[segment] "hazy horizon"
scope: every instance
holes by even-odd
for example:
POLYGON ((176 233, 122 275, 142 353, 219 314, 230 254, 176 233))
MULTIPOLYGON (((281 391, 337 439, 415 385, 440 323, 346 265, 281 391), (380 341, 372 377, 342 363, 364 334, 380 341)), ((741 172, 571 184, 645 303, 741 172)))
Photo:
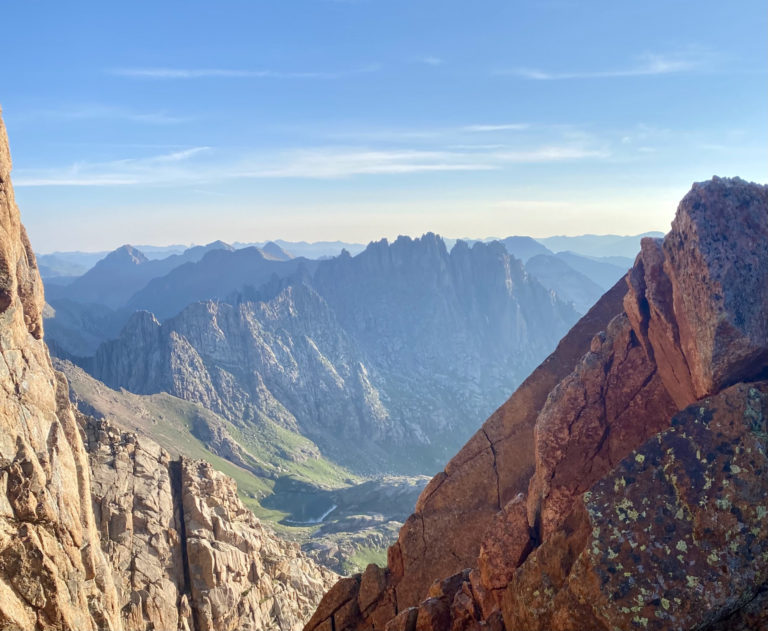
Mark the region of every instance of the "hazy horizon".
POLYGON ((12 3, 4 8, 4 88, 0 96, 14 160, 13 182, 32 242, 38 251, 66 249, 98 250, 128 242, 148 242, 265 241, 270 239, 365 242, 399 234, 558 234, 667 232, 678 202, 694 183, 718 174, 765 182, 768 165, 767 37, 763 2, 748 0, 734 7, 725 3, 657 0, 639 5, 602 0, 586 5, 572 1, 463 3, 452 1, 300 0, 290 3, 228 2, 208 4, 173 1, 143 6, 88 1, 69 4, 12 3))
MULTIPOLYGON (((90 254, 106 252, 111 252, 123 246, 130 246, 140 250, 144 247, 155 248, 167 248, 178 247, 189 248, 208 245, 220 241, 232 246, 243 247, 248 247, 254 244, 265 244, 270 242, 291 244, 296 243, 311 245, 325 243, 332 244, 336 243, 360 246, 365 246, 385 239, 391 242, 400 237, 408 237, 412 239, 418 239, 429 233, 433 233, 444 240, 451 242, 460 241, 485 242, 519 236, 524 238, 532 235, 516 234, 476 237, 463 236, 459 237, 444 235, 432 230, 417 234, 398 234, 394 236, 383 236, 362 241, 346 241, 338 239, 333 239, 312 241, 283 239, 282 237, 276 237, 272 239, 242 240, 237 239, 232 241, 216 238, 198 242, 185 242, 171 241, 163 243, 152 243, 144 241, 122 242, 110 247, 78 250, 74 249, 65 249, 45 250, 34 248, 35 252, 40 255, 46 255, 60 253, 80 252, 90 254)), ((630 234, 620 234, 606 233, 602 234, 586 233, 572 235, 558 234, 544 235, 530 238, 537 240, 543 240, 553 238, 604 237, 628 238, 637 237, 648 233, 665 232, 649 230, 640 233, 630 234)))

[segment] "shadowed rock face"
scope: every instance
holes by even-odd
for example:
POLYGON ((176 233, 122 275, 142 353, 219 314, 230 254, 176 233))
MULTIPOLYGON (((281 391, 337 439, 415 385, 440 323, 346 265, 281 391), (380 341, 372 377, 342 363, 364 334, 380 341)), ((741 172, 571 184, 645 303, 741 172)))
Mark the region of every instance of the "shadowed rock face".
POLYGON ((768 188, 735 179, 715 179, 695 186, 680 204, 672 229, 664 240, 645 239, 633 269, 563 339, 559 346, 428 485, 389 553, 387 569, 367 572, 328 593, 306 629, 379 629, 500 629, 515 630, 768 628, 762 610, 768 578, 765 524, 768 376, 768 188))

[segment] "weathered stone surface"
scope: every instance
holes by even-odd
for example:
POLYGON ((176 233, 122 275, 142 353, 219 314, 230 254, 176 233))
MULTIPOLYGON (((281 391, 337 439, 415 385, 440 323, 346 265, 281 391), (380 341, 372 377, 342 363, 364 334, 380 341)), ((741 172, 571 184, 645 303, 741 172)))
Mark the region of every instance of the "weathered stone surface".
POLYGON ((82 417, 91 464, 94 509, 104 551, 113 569, 125 631, 176 630, 299 629, 337 576, 313 563, 299 551, 297 545, 279 540, 240 503, 233 481, 199 461, 172 461, 167 453, 151 440, 116 430, 109 423, 82 417))
POLYGON ((768 382, 735 385, 712 397, 697 402, 673 418, 671 428, 650 439, 582 497, 581 526, 573 535, 563 531, 537 549, 519 570, 507 589, 503 610, 507 629, 690 629, 708 628, 754 598, 768 581, 768 524, 766 520, 768 488, 768 382))
POLYGON ((360 586, 358 598, 359 609, 364 612, 377 600, 387 587, 387 571, 374 564, 369 564, 361 576, 360 586))
POLYGON ((517 568, 535 545, 528 523, 525 497, 521 494, 506 504, 496 516, 483 537, 478 562, 483 589, 496 590, 505 588, 517 568))
POLYGON ((768 187, 748 184, 741 179, 716 179, 696 184, 680 203, 671 231, 661 244, 645 241, 632 278, 629 313, 634 311, 636 331, 645 334, 657 352, 657 360, 666 384, 680 406, 717 391, 727 385, 764 376, 768 362, 768 325, 765 315, 768 307, 768 269, 765 263, 768 258, 768 187))
POLYGON ((320 604, 313 615, 307 623, 305 629, 312 629, 319 628, 323 621, 332 619, 335 612, 351 600, 356 600, 359 593, 361 575, 358 574, 351 577, 342 578, 332 586, 330 590, 325 594, 320 604))
POLYGON ((594 338, 590 350, 579 363, 574 371, 553 389, 537 420, 534 431, 536 466, 535 473, 531 480, 528 498, 529 523, 535 527, 540 540, 546 540, 555 532, 564 518, 570 511, 576 498, 615 466, 627 453, 666 426, 676 407, 655 372, 655 368, 635 336, 626 316, 622 314, 612 320, 605 331, 594 338))
POLYGON ((419 611, 417 607, 411 607, 402 611, 388 622, 385 628, 385 631, 414 631, 419 611))
POLYGON ((11 162, 5 129, 0 120, 0 629, 118 629, 120 624, 115 587, 99 545, 90 499, 90 480, 87 458, 69 402, 66 382, 55 375, 42 338, 42 287, 34 256, 18 214, 10 179, 11 162))
POLYGON ((299 630, 321 596, 335 582, 336 575, 315 564, 301 553, 298 544, 280 540, 264 528, 259 521, 239 500, 234 481, 213 469, 208 463, 183 459, 180 466, 180 488, 193 610, 197 631, 254 631, 273 628, 299 630))
POLYGON ((97 526, 100 532, 102 548, 112 567, 123 619, 123 626, 126 631, 149 631, 156 628, 174 630, 194 627, 190 611, 183 617, 181 599, 186 596, 179 515, 174 500, 169 473, 170 457, 151 441, 118 431, 105 422, 82 417, 91 467, 93 507, 97 526))
POLYGON ((670 395, 680 410, 697 399, 689 366, 680 343, 680 334, 674 312, 672 290, 672 285, 664 270, 664 256, 660 240, 647 238, 641 242, 641 251, 627 277, 629 290, 624 300, 624 307, 633 329, 643 346, 650 360, 654 362, 658 373, 670 395))

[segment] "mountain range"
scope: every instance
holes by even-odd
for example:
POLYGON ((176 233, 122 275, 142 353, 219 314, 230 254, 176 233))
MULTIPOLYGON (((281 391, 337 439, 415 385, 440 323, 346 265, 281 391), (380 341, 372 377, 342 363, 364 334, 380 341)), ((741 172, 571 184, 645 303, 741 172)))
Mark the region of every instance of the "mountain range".
POLYGON ((146 394, 164 391, 197 402, 243 427, 272 422, 309 438, 336 461, 361 472, 425 473, 435 466, 472 433, 474 425, 503 401, 505 394, 542 357, 577 318, 577 313, 538 283, 499 243, 456 244, 450 253, 436 234, 374 243, 356 257, 346 255, 318 262, 297 259, 281 262, 268 261, 255 249, 211 253, 199 262, 179 267, 162 280, 168 291, 154 290, 161 281, 153 280, 142 294, 163 300, 152 309, 164 315, 174 310, 169 304, 191 303, 161 323, 150 311, 135 311, 117 339, 102 343, 92 357, 74 360, 109 386, 146 394), (351 438, 360 443, 359 451, 345 446, 351 438))
MULTIPOLYGON (((59 352, 68 356, 92 355, 99 343, 115 337, 135 310, 144 309, 151 311, 161 320, 175 315, 193 301, 209 299, 224 299, 245 287, 258 288, 274 276, 281 278, 293 275, 301 268, 312 277, 319 260, 294 255, 275 242, 236 248, 217 240, 205 246, 196 246, 163 258, 149 258, 137 247, 126 245, 110 253, 81 275, 53 277, 46 279, 50 344, 59 352)), ((501 241, 508 253, 524 262, 528 272, 565 302, 569 302, 581 314, 600 296, 600 289, 605 290, 630 267, 632 259, 617 257, 588 257, 568 252, 553 253, 531 237, 509 237, 501 241)), ((446 246, 454 247, 456 240, 444 240, 446 246)), ((366 248, 353 248, 358 254, 366 248)), ((479 241, 465 241, 469 246, 479 241)), ((68 253, 56 253, 60 258, 68 253)))

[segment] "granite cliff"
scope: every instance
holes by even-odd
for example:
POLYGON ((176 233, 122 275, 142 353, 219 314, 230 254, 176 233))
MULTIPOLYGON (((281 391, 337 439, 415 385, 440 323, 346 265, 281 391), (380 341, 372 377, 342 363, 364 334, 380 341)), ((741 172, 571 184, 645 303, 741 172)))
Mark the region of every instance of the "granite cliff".
POLYGON ((87 418, 71 407, 67 380, 53 369, 43 338, 43 290, 34 255, 20 220, 10 180, 11 160, 4 126, 0 120, 0 424, 0 630, 118 630, 298 629, 336 576, 302 555, 297 544, 282 541, 260 523, 238 500, 234 483, 205 463, 182 458, 175 461, 155 443, 115 429, 105 422, 87 418))
POLYGON ((110 566, 103 555, 91 505, 88 459, 69 400, 67 384, 54 373, 43 339, 42 316, 43 300, 42 285, 30 244, 19 217, 10 180, 11 162, 5 128, 0 120, 0 356, 0 524, 0 627, 7 629, 118 629, 120 625, 119 604, 110 566))
POLYGON ((768 188, 737 179, 715 179, 695 185, 680 203, 671 231, 663 240, 647 238, 629 274, 605 294, 543 362, 426 487, 388 554, 387 568, 369 567, 363 574, 340 580, 325 597, 305 630, 386 629, 390 631, 484 629, 531 631, 641 629, 768 629, 768 552, 766 527, 768 475, 768 188))
POLYGON ((234 481, 213 469, 208 463, 182 458, 175 461, 153 441, 116 429, 107 422, 82 418, 91 471, 93 505, 101 546, 113 572, 125 630, 176 629, 195 631, 298 629, 335 575, 320 567, 301 553, 298 544, 283 541, 267 530, 239 500, 234 481))

